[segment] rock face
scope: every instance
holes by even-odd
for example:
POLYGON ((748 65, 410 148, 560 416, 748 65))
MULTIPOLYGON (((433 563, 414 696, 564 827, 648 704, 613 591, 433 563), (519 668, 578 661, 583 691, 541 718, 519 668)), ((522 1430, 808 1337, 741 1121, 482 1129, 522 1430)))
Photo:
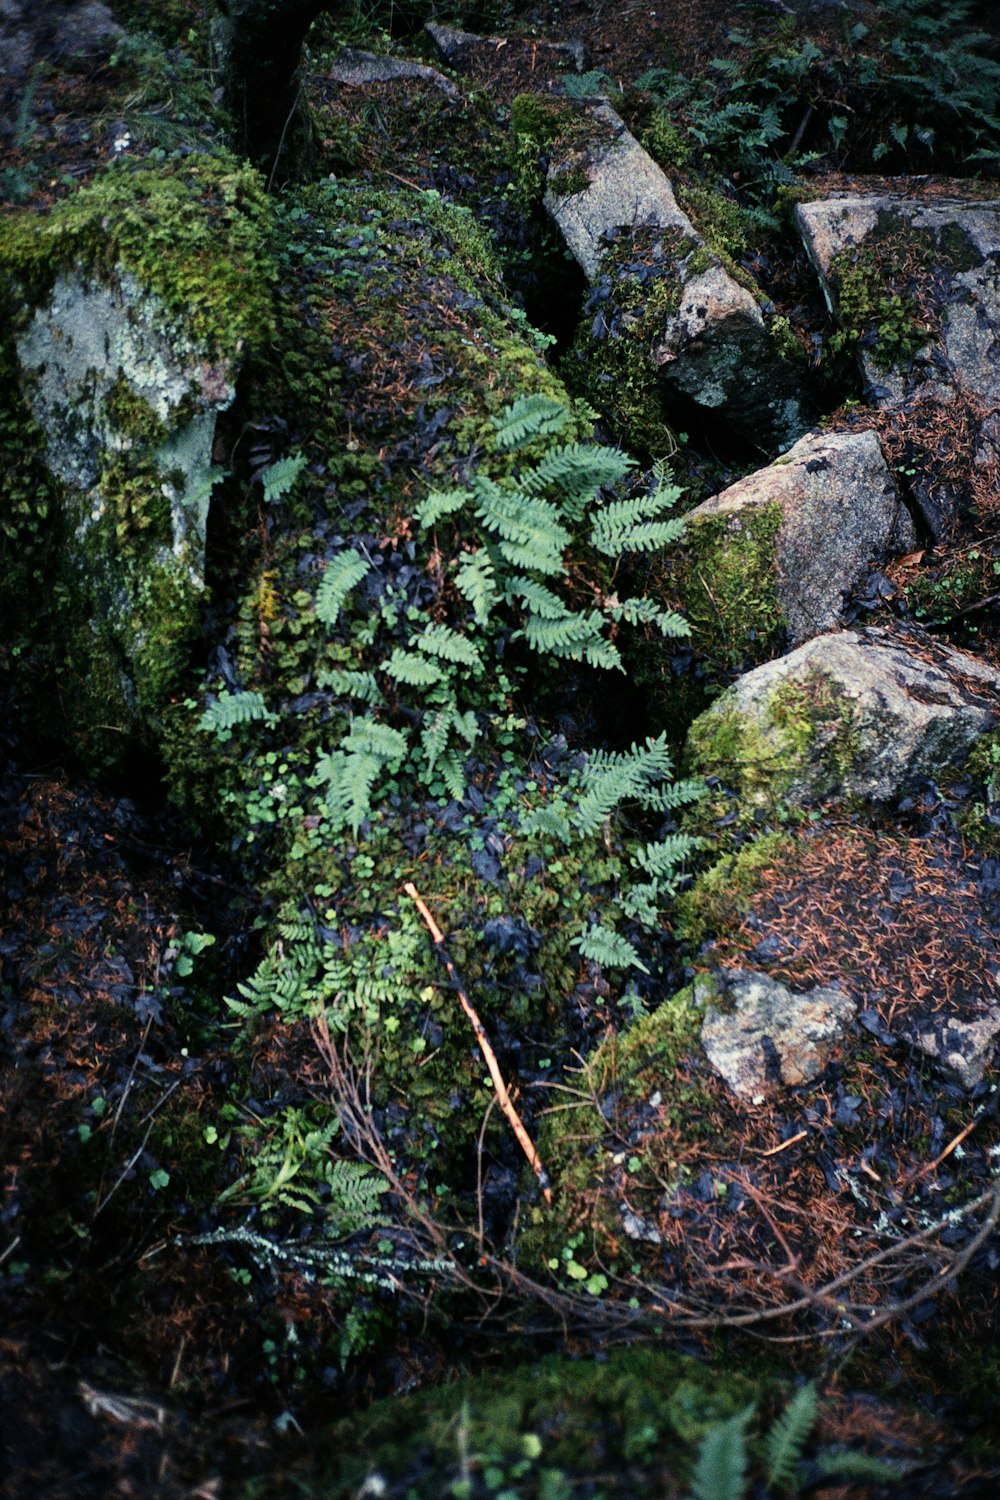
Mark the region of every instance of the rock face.
POLYGON ((819 986, 797 995, 775 980, 754 971, 721 971, 705 989, 716 997, 708 1002, 701 1032, 702 1045, 711 1064, 738 1097, 757 1104, 781 1087, 793 1087, 814 1080, 823 1071, 833 1047, 844 1036, 857 1010, 857 1002, 836 986, 819 986))
POLYGON ((554 63, 564 71, 570 68, 579 74, 586 68, 586 49, 580 40, 561 42, 534 41, 528 42, 500 37, 485 37, 451 26, 429 21, 424 28, 443 60, 457 70, 463 70, 481 47, 531 46, 534 56, 545 62, 554 63))
MULTIPOLYGON (((871 401, 884 408, 903 406, 926 421, 936 407, 959 406, 973 422, 972 453, 980 463, 1000 455, 995 409, 1000 401, 1000 203, 987 201, 911 200, 873 193, 800 204, 795 211, 798 227, 845 340, 854 345, 871 401)), ((955 498, 918 477, 912 486, 931 530, 939 536, 953 516, 955 498)))
POLYGON ((406 59, 395 58, 354 49, 344 49, 326 73, 327 79, 350 86, 358 86, 412 79, 430 82, 450 98, 459 98, 459 90, 453 82, 435 69, 406 59))
POLYGON ((49 297, 17 340, 17 354, 26 377, 25 388, 34 416, 46 434, 49 468, 68 486, 88 496, 78 534, 103 517, 108 505, 101 478, 123 454, 138 462, 146 461, 159 475, 160 492, 169 504, 173 554, 202 582, 208 501, 217 471, 211 462, 216 415, 230 405, 235 395, 236 363, 218 364, 166 312, 159 300, 125 271, 102 283, 76 271, 59 276, 49 297))
POLYGON ((782 801, 801 804, 855 797, 887 802, 921 779, 962 763, 978 738, 1000 722, 1000 675, 976 658, 926 639, 880 629, 822 635, 785 656, 746 673, 693 723, 688 743, 696 770, 737 786, 747 807, 770 808, 782 801))
POLYGON ((613 273, 616 264, 627 264, 634 244, 642 261, 646 307, 617 331, 643 338, 649 361, 667 388, 723 415, 748 435, 789 443, 804 429, 795 372, 771 342, 757 299, 724 268, 679 206, 668 178, 606 102, 588 104, 576 128, 552 149, 543 203, 590 283, 613 273))
POLYGON ((1000 1007, 995 1006, 972 1021, 950 1018, 936 1021, 915 1029, 900 1028, 901 1034, 917 1048, 955 1076, 965 1089, 972 1089, 981 1082, 995 1050, 1000 1033, 1000 1007))
MULTIPOLYGON (((743 597, 728 587, 725 573, 745 566, 743 542, 748 535, 765 533, 772 558, 772 586, 787 637, 795 646, 839 624, 845 600, 874 567, 917 544, 913 522, 901 499, 874 431, 845 434, 813 434, 804 438, 778 460, 693 509, 686 518, 693 570, 711 596, 722 627, 732 638, 754 623, 744 618, 743 597)), ((761 548, 754 547, 756 569, 760 573, 761 548)))

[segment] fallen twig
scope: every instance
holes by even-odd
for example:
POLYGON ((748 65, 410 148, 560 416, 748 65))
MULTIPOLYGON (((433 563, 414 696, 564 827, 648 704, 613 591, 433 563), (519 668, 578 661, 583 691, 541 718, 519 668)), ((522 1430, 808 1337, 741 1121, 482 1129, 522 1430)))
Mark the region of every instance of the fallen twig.
POLYGON ((499 1103, 540 1183, 545 1201, 550 1206, 553 1200, 549 1180, 537 1151, 512 1102, 496 1058, 480 1018, 465 993, 453 964, 444 947, 444 937, 431 913, 412 882, 405 882, 403 889, 413 901, 427 927, 454 984, 461 1004, 470 1022, 492 1078, 499 1103))

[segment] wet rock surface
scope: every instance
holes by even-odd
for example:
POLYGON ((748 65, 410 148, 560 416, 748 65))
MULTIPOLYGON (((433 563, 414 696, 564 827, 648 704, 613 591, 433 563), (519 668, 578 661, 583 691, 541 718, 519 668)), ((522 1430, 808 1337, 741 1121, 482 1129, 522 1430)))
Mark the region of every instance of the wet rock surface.
MULTIPOLYGON (((857 1003, 837 986, 817 987, 798 994, 764 974, 751 971, 728 970, 717 976, 722 990, 707 1001, 700 1040, 710 1063, 736 1095, 752 1104, 760 1104, 768 1094, 782 1087, 793 1087, 812 1081, 823 1072, 833 1048, 845 1035, 857 1011, 857 1003)), ((702 983, 702 994, 714 988, 710 980, 702 983)))
MULTIPOLYGON (((774 586, 791 646, 798 645, 842 622, 845 601, 876 566, 916 545, 916 533, 874 431, 848 434, 813 434, 802 439, 771 466, 757 472, 687 513, 695 555, 699 554, 696 528, 708 521, 723 522, 727 533, 726 547, 738 546, 737 538, 767 507, 778 506, 782 515, 773 540, 774 586)), ((739 618, 725 622, 738 629, 739 618)))

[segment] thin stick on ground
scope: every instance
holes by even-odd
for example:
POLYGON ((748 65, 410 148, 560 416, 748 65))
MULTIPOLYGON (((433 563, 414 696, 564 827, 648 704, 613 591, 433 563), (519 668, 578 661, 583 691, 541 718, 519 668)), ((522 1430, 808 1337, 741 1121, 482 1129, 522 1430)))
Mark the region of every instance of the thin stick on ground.
POLYGON ((453 964, 444 946, 444 937, 434 918, 412 882, 405 882, 403 889, 415 904, 443 961, 474 1032, 493 1081, 498 1101, 540 1183, 546 1204, 552 1205, 552 1193, 548 1177, 537 1151, 514 1106, 491 1045, 479 1016, 466 995, 453 964))

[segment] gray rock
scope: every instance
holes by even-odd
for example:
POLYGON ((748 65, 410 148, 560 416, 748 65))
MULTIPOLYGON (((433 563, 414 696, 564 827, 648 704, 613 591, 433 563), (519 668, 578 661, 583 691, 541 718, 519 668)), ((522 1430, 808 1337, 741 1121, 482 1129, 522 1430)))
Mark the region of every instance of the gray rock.
POLYGON ((635 1213, 623 1203, 619 1205, 623 1231, 627 1237, 638 1242, 644 1242, 657 1245, 663 1242, 660 1231, 652 1223, 635 1213))
POLYGON ((216 416, 231 404, 235 393, 236 369, 217 366, 164 309, 158 298, 125 272, 106 282, 90 280, 77 271, 59 276, 49 297, 16 341, 31 410, 45 433, 48 465, 65 484, 86 497, 80 525, 82 531, 105 512, 100 485, 101 470, 117 455, 133 449, 137 440, 122 428, 116 409, 123 393, 144 404, 161 425, 164 437, 151 456, 161 474, 162 493, 170 500, 174 553, 200 582, 203 572, 208 499, 216 472, 211 460, 216 416))
MULTIPOLYGON (((508 39, 501 37, 485 37, 440 23, 428 22, 424 28, 443 60, 460 71, 476 48, 485 42, 498 48, 511 45, 508 39)), ((586 47, 580 39, 572 39, 565 42, 533 42, 534 55, 564 65, 571 65, 576 73, 584 72, 587 61, 586 47)))
POLYGON ((772 810, 781 803, 805 804, 854 797, 887 802, 917 782, 963 763, 976 741, 1000 722, 1000 674, 979 659, 922 637, 881 629, 821 635, 785 656, 747 672, 695 721, 689 732, 689 752, 698 773, 717 775, 737 789, 746 809, 772 810))
POLYGON ((454 83, 435 69, 409 60, 374 54, 354 49, 344 49, 326 73, 328 79, 348 86, 360 86, 412 79, 430 82, 450 98, 459 98, 460 92, 454 83))
MULTIPOLYGON (((818 273, 829 307, 839 317, 845 275, 860 273, 878 294, 878 266, 891 266, 894 260, 919 270, 903 280, 907 300, 922 282, 917 326, 926 327, 926 340, 912 358, 894 357, 891 349, 879 349, 879 319, 883 316, 873 295, 871 316, 859 319, 856 301, 847 310, 858 323, 856 353, 870 399, 884 409, 905 405, 919 421, 918 403, 948 404, 959 400, 994 412, 1000 402, 1000 201, 915 200, 876 194, 841 196, 797 206, 796 220, 808 253, 818 273)), ((952 518, 955 499, 918 477, 913 487, 929 528, 939 536, 952 518)), ((975 460, 981 463, 1000 457, 1000 445, 987 419, 981 423, 975 460)), ((910 314, 904 302, 895 315, 903 323, 910 314)))
POLYGON ((116 21, 109 7, 98 0, 86 0, 83 4, 75 5, 59 16, 51 46, 56 55, 67 58, 82 58, 93 59, 110 52, 114 43, 123 35, 123 29, 116 21))
POLYGON ((754 519, 769 507, 780 506, 782 520, 774 537, 774 587, 791 642, 796 645, 840 624, 844 599, 889 556, 909 550, 917 544, 913 521, 901 500, 875 432, 807 435, 775 462, 693 509, 687 516, 689 545, 699 567, 710 567, 710 559, 700 557, 696 528, 716 519, 726 522, 726 557, 738 558, 740 535, 753 530, 754 519))
POLYGON ((755 971, 722 971, 714 976, 718 986, 717 999, 707 1005, 700 1041, 711 1064, 738 1097, 755 1104, 782 1087, 791 1087, 812 1081, 821 1074, 835 1045, 844 1036, 857 1011, 857 1002, 837 986, 819 986, 797 995, 773 979, 755 971))
POLYGON ((945 1019, 914 1029, 901 1028, 901 1034, 918 1049, 956 1077, 963 1087, 970 1090, 980 1083, 993 1056, 1000 1033, 1000 1008, 993 1007, 973 1020, 945 1019))
POLYGON ((609 268, 608 244, 622 233, 641 233, 646 247, 652 234, 652 274, 647 282, 650 292, 668 290, 665 305, 673 304, 648 338, 648 358, 666 387, 724 415, 747 434, 785 444, 795 441, 806 425, 800 409, 798 373, 783 359, 769 336, 757 299, 722 266, 676 201, 670 181, 605 101, 583 105, 583 114, 593 124, 592 138, 581 142, 577 131, 566 150, 553 147, 543 204, 590 282, 594 282, 609 268), (586 185, 566 190, 580 176, 586 185))

